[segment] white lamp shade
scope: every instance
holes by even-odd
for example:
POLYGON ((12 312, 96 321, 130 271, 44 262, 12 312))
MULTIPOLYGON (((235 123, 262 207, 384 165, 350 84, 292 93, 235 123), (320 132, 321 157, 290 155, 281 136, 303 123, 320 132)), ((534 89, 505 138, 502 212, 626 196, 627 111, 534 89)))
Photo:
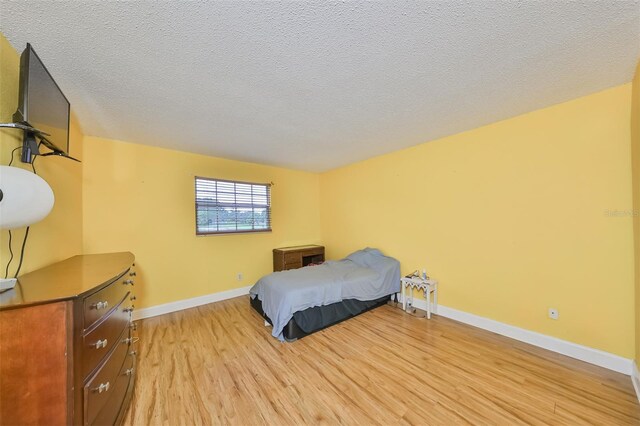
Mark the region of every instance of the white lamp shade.
POLYGON ((13 229, 28 226, 41 220, 48 215, 54 205, 54 195, 52 189, 45 180, 33 173, 17 167, 5 166, 0 166, 0 188, 2 195, 0 202, 0 229, 13 229))

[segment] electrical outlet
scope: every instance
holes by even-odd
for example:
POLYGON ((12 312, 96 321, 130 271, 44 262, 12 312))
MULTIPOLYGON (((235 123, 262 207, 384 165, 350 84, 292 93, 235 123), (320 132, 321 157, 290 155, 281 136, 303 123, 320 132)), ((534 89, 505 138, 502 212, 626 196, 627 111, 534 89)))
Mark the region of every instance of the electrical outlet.
POLYGON ((237 275, 237 279, 238 281, 242 281, 243 279, 243 275, 242 273, 238 273, 237 275))
POLYGON ((549 318, 554 320, 558 320, 559 317, 559 313, 557 309, 553 308, 549 308, 548 311, 548 316, 549 318))

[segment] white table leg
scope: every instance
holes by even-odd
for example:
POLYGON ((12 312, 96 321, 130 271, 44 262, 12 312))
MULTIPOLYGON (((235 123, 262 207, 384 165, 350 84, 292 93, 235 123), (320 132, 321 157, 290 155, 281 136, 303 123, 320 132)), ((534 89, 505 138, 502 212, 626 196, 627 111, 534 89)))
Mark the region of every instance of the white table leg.
POLYGON ((438 285, 437 282, 434 286, 434 313, 436 313, 437 315, 438 303, 438 285))
POLYGON ((430 319, 431 319, 431 305, 430 301, 431 295, 430 297, 431 291, 431 286, 429 285, 428 284, 425 288, 425 293, 427 305, 427 318, 430 319))
POLYGON ((406 286, 404 282, 401 282, 402 302, 402 307, 403 311, 406 311, 406 296, 405 298, 406 290, 406 286))
POLYGON ((413 310, 414 306, 414 296, 413 294, 414 288, 415 287, 411 286, 410 291, 411 307, 413 310))

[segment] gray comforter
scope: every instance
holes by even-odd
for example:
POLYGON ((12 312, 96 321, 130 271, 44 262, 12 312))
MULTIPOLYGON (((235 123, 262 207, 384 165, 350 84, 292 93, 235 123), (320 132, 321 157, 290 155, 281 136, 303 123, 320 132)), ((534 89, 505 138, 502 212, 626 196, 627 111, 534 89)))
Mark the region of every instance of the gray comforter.
POLYGON ((337 261, 328 261, 320 265, 285 271, 272 273, 260 279, 250 290, 250 296, 261 300, 263 310, 273 323, 272 335, 283 341, 282 331, 294 313, 311 307, 327 305, 347 299, 374 300, 398 292, 400 288, 400 266, 398 261, 384 255, 377 249, 367 248, 353 253, 344 259, 337 261))

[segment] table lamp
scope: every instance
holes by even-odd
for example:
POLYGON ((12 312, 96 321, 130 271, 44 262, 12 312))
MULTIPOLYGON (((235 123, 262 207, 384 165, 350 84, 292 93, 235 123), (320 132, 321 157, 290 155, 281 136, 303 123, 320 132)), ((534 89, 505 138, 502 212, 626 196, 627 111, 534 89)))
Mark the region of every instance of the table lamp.
MULTIPOLYGON (((54 203, 54 194, 48 183, 35 173, 16 167, 1 165, 0 170, 0 229, 15 229, 31 225, 45 218, 50 212, 54 203)), ((17 277, 0 279, 0 291, 13 288, 17 282, 17 277)))

